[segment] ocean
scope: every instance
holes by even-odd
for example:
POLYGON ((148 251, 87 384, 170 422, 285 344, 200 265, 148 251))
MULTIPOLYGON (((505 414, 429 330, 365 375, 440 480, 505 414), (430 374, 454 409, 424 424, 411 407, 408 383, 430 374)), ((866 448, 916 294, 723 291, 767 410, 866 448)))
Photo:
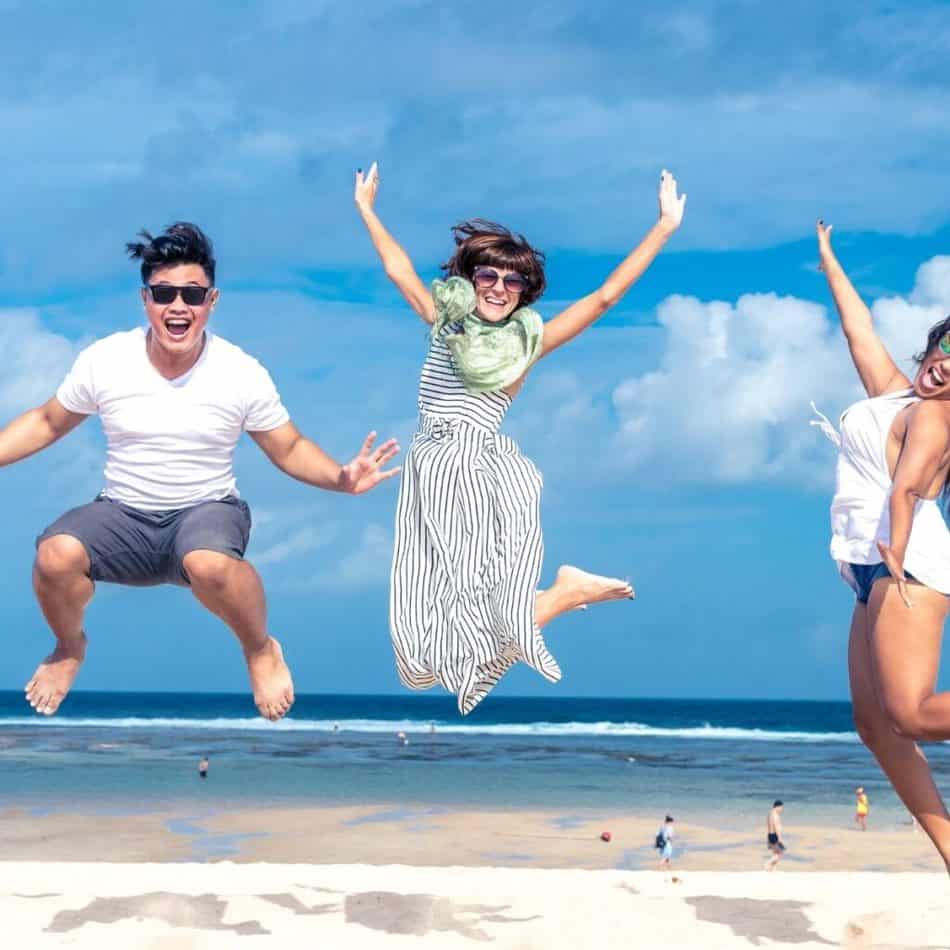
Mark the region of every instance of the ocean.
MULTIPOLYGON (((825 702, 491 697, 463 720, 451 697, 431 694, 387 696, 345 695, 299 695, 290 717, 275 725, 256 717, 248 695, 75 691, 53 719, 34 715, 19 692, 0 692, 0 808, 135 811, 192 802, 196 794, 213 797, 216 807, 271 804, 381 804, 557 810, 561 813, 628 810, 653 814, 669 813, 741 827, 754 816, 757 824, 775 797, 786 802, 786 813, 817 822, 846 820, 853 810, 855 785, 863 785, 870 794, 876 820, 901 824, 910 820, 853 730, 848 702, 825 702), (197 793, 197 762, 204 755, 211 761, 210 776, 197 793)), ((940 743, 926 748, 939 784, 950 792, 950 750, 940 743)))

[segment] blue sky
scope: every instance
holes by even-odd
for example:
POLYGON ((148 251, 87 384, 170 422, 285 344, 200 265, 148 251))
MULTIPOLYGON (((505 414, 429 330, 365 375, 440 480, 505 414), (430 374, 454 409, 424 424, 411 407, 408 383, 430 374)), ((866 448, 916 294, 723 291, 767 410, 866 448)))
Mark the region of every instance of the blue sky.
MULTIPOLYGON (((216 241, 222 297, 213 326, 267 364, 297 424, 339 458, 351 456, 368 428, 409 439, 425 330, 386 283, 351 204, 353 170, 378 158, 383 176, 378 210, 430 279, 450 248, 449 225, 474 214, 507 222, 548 252, 550 285, 543 314, 592 289, 652 223, 660 167, 673 168, 689 195, 686 222, 662 258, 604 323, 536 368, 506 426, 545 474, 545 581, 562 561, 633 578, 640 599, 557 620, 547 634, 566 676, 557 688, 520 669, 502 687, 508 694, 845 697, 845 645, 852 600, 826 553, 834 453, 809 423, 811 398, 833 418, 859 393, 814 260, 813 223, 819 215, 834 223, 838 252, 870 303, 895 357, 906 361, 950 301, 950 192, 944 186, 950 131, 946 70, 950 15, 944 3, 796 3, 781 11, 766 3, 451 3, 207 2, 182 13, 102 1, 93 16, 74 4, 0 0, 0 203, 0 351, 6 355, 0 409, 7 419, 48 397, 84 342, 138 323, 137 272, 121 251, 134 232, 183 218, 197 221, 216 241)), ((283 639, 301 691, 397 691, 385 616, 394 483, 363 499, 339 498, 289 481, 246 439, 236 455, 239 484, 256 517, 250 552, 268 587, 273 631, 283 639)), ((87 620, 92 647, 78 686, 103 689, 244 689, 244 666, 229 633, 180 589, 133 590, 100 586, 87 620)), ((49 644, 29 587, 33 537, 64 509, 91 499, 101 484, 102 438, 92 419, 58 446, 3 472, 7 503, 0 552, 8 644, 0 688, 19 688, 49 644)))

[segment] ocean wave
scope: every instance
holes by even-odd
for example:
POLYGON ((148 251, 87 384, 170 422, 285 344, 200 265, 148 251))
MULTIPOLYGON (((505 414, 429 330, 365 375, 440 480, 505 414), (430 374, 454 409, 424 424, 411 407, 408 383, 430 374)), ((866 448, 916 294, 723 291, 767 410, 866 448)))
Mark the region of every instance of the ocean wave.
POLYGON ((516 736, 607 737, 650 737, 716 740, 813 743, 842 742, 858 742, 855 732, 812 732, 797 730, 776 730, 704 724, 700 726, 676 727, 657 726, 638 722, 569 722, 497 723, 491 724, 410 720, 347 719, 327 720, 286 718, 273 724, 260 718, 74 717, 43 719, 28 716, 0 718, 0 727, 69 728, 73 727, 125 729, 167 729, 233 731, 259 731, 394 734, 401 731, 409 735, 429 733, 433 728, 439 734, 516 736))

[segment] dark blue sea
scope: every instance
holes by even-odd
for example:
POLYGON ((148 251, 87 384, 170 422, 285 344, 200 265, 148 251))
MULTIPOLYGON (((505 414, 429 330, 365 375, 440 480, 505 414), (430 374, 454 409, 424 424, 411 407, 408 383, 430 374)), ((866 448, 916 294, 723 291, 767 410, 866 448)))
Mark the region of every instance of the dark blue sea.
MULTIPOLYGON (((867 788, 878 814, 900 824, 906 816, 877 767, 854 733, 848 703, 771 701, 491 698, 462 720, 451 697, 427 694, 396 696, 334 695, 299 696, 290 717, 275 725, 256 717, 248 695, 92 692, 75 691, 51 720, 34 715, 19 692, 0 692, 0 808, 130 810, 172 806, 195 796, 197 761, 205 754, 211 761, 210 777, 201 790, 213 789, 216 805, 390 803, 499 808, 677 811, 724 820, 742 816, 779 796, 799 816, 836 821, 852 812, 854 786, 867 788)), ((950 750, 940 744, 926 749, 940 785, 950 793, 950 750)))

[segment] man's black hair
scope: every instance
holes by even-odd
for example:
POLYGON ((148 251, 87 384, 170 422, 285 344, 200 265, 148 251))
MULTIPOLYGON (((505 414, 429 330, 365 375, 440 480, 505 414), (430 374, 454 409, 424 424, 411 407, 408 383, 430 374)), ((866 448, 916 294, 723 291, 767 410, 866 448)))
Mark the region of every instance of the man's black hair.
POLYGON ((773 807, 779 807, 783 806, 783 801, 779 800, 775 800, 773 803, 773 807))
POLYGON ((157 269, 182 264, 197 264, 203 268, 212 286, 214 285, 216 265, 212 243, 199 227, 191 223, 178 221, 169 226, 160 234, 153 237, 146 229, 138 233, 143 241, 126 243, 126 249, 130 258, 141 260, 141 272, 143 285, 148 285, 152 272, 157 269))

